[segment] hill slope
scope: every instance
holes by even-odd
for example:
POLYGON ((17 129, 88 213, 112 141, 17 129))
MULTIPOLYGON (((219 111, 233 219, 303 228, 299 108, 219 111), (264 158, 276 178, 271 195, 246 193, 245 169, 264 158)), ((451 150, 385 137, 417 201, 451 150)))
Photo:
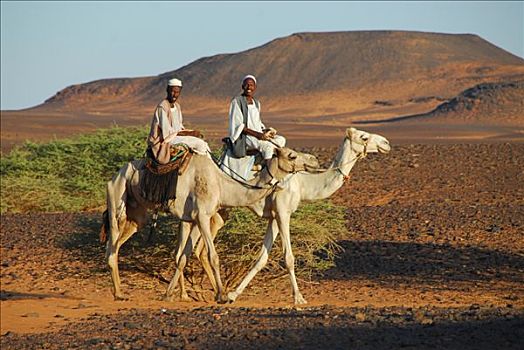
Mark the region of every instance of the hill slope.
POLYGON ((184 95, 217 98, 230 97, 239 91, 241 77, 249 72, 255 74, 259 81, 259 94, 267 97, 290 96, 307 93, 321 93, 344 90, 365 89, 386 82, 402 82, 434 76, 453 80, 454 67, 461 66, 470 79, 488 76, 502 66, 524 66, 524 60, 505 51, 474 35, 462 35, 410 32, 382 31, 366 31, 362 32, 302 33, 275 40, 256 48, 233 54, 223 54, 203 58, 177 70, 164 73, 156 77, 129 79, 110 79, 74 86, 63 90, 45 103, 78 101, 74 96, 81 95, 111 98, 129 95, 140 101, 156 100, 162 96, 166 79, 172 76, 179 76, 184 82, 184 95))
MULTIPOLYGON (((291 139, 329 138, 354 121, 386 120, 402 116, 428 113, 444 102, 453 100, 462 92, 480 84, 502 84, 524 80, 524 59, 511 54, 475 35, 395 31, 357 31, 353 32, 300 33, 276 39, 261 46, 237 53, 215 55, 199 59, 181 68, 152 77, 107 79, 71 86, 60 91, 41 105, 24 111, 2 112, 2 142, 23 137, 16 128, 21 115, 34 125, 34 134, 50 137, 52 132, 59 135, 106 126, 115 123, 122 125, 143 125, 149 122, 152 110, 165 93, 165 81, 175 75, 184 81, 184 90, 181 98, 186 124, 203 129, 208 137, 219 139, 226 133, 228 105, 231 97, 240 91, 240 78, 247 73, 255 74, 260 82, 257 94, 262 103, 264 121, 286 134, 291 139), (47 130, 45 125, 52 125, 53 129, 47 130)), ((512 113, 491 115, 492 121, 504 124, 516 122, 522 124, 524 116, 512 113)), ((451 118, 433 118, 436 123, 448 123, 451 118)), ((478 118, 468 117, 468 122, 477 124, 478 118)), ((518 107, 510 106, 508 110, 518 111, 518 107)), ((490 113, 476 108, 477 113, 490 113)))

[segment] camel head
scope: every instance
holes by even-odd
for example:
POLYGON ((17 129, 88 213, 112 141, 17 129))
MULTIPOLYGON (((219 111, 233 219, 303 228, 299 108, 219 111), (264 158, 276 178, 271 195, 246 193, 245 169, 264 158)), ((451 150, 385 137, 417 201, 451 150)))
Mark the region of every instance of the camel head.
POLYGON ((310 154, 295 151, 291 149, 286 147, 280 148, 275 148, 275 155, 278 160, 278 165, 279 169, 283 171, 288 173, 292 173, 300 171, 305 171, 313 169, 318 169, 320 165, 318 159, 314 156, 310 154))
POLYGON ((389 153, 391 147, 388 140, 384 137, 380 135, 367 132, 351 127, 346 130, 346 138, 351 142, 351 146, 355 152, 359 154, 364 153, 389 153))

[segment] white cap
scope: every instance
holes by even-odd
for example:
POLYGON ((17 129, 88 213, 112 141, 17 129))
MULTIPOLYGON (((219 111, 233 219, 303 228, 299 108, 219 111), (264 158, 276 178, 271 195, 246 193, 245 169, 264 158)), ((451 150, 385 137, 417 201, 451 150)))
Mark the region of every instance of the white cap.
POLYGON ((175 78, 168 80, 168 86, 175 86, 182 87, 182 83, 181 80, 175 78))
POLYGON ((256 85, 257 83, 256 78, 252 75, 246 75, 242 80, 242 84, 244 83, 246 79, 252 79, 255 83, 256 85))

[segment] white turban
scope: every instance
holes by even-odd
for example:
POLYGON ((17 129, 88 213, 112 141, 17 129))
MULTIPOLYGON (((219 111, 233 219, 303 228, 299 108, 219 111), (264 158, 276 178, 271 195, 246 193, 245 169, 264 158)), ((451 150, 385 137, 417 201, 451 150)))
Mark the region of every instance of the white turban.
POLYGON ((243 78, 242 83, 242 84, 244 83, 246 79, 252 79, 255 83, 256 85, 257 83, 256 78, 252 75, 247 75, 243 78))
POLYGON ((181 80, 175 78, 168 80, 168 86, 175 86, 182 87, 182 83, 181 80))

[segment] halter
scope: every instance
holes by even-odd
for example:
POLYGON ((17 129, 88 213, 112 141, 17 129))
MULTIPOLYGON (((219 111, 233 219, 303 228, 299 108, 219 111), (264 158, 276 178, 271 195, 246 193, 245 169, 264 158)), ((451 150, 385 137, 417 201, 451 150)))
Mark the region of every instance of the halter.
MULTIPOLYGON (((354 157, 348 161, 341 164, 338 167, 329 169, 315 169, 316 173, 326 172, 329 170, 334 170, 338 172, 339 174, 343 176, 343 181, 349 180, 350 176, 348 172, 348 174, 344 174, 344 173, 341 169, 341 167, 345 165, 364 158, 367 156, 367 149, 368 141, 364 141, 360 142, 355 141, 354 143, 360 144, 364 147, 362 152, 359 153, 354 157)), ((353 140, 349 138, 346 135, 345 139, 348 139, 351 144, 353 144, 353 140)))
MULTIPOLYGON (((270 175, 271 180, 264 185, 264 187, 249 184, 249 183, 245 182, 246 180, 239 174, 226 165, 222 163, 211 154, 211 156, 215 163, 223 173, 225 171, 220 168, 221 164, 234 174, 239 177, 245 181, 238 180, 236 177, 230 176, 230 178, 247 188, 256 189, 268 189, 272 188, 276 189, 276 188, 280 181, 276 179, 276 178, 271 172, 266 163, 263 167, 267 170, 269 177, 270 175)), ((296 169, 296 165, 294 162, 292 165, 292 172, 287 175, 286 178, 290 175, 298 172, 296 169)), ((288 171, 282 168, 279 161, 278 163, 278 169, 288 173, 288 171)))
POLYGON ((337 171, 343 176, 343 180, 345 181, 350 178, 349 172, 348 174, 344 174, 342 170, 341 169, 342 166, 364 158, 367 156, 367 150, 368 140, 360 142, 354 141, 346 136, 346 140, 347 138, 351 144, 351 148, 353 149, 352 144, 356 143, 363 146, 363 150, 350 160, 341 164, 337 167, 334 169, 337 171))

